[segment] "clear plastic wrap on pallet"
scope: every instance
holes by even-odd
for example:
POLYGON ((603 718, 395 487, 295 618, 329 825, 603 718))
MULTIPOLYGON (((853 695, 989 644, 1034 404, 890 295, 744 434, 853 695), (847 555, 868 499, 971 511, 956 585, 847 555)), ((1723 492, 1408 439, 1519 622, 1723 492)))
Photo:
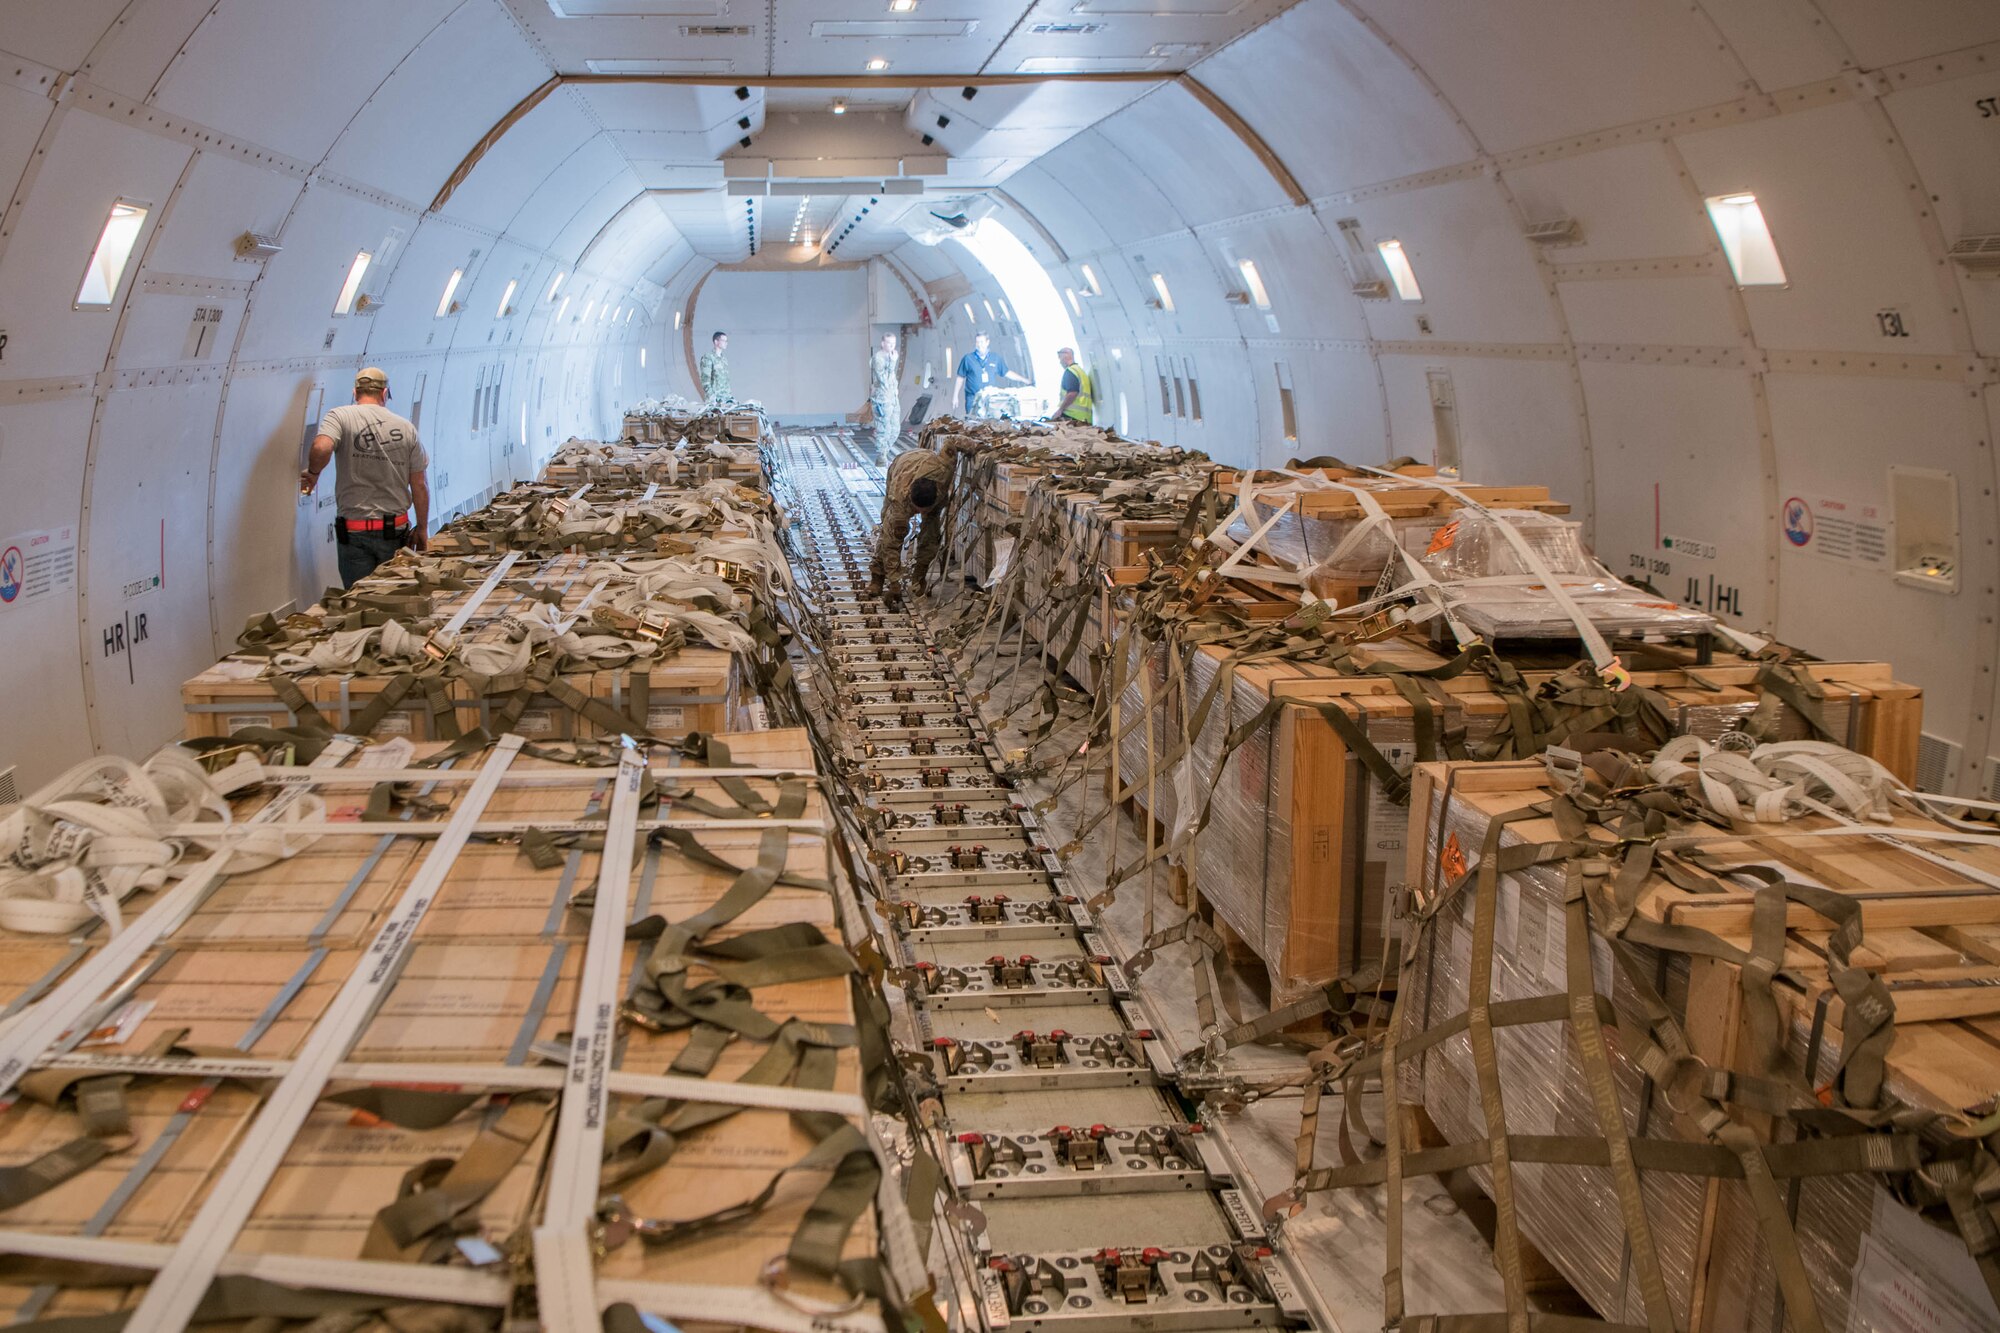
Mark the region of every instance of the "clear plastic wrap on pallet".
POLYGON ((1172 827, 1175 810, 1175 767, 1163 766, 1154 770, 1149 755, 1164 756, 1178 732, 1178 712, 1172 702, 1167 685, 1167 649, 1161 643, 1135 635, 1127 636, 1120 702, 1118 757, 1120 786, 1136 788, 1135 801, 1163 826, 1172 827), (1150 728, 1146 719, 1150 700, 1150 728))
MULTIPOLYGON (((1852 1333, 1906 1333, 1919 1328, 1967 1333, 2000 1328, 2000 1315, 1961 1239, 1894 1200, 1872 1175, 1856 1173, 1796 1181, 1794 1233, 1822 1327, 1852 1333)), ((1704 1333, 1782 1333, 1788 1325, 1765 1232, 1742 1182, 1650 1170, 1641 1174, 1641 1188, 1676 1326, 1704 1333)), ((1607 1319, 1644 1324, 1644 1308, 1611 1173, 1598 1167, 1516 1162, 1512 1165, 1519 1232, 1607 1319)), ((1599 1136, 1588 1078, 1566 1024, 1550 1022, 1501 1027, 1493 1032, 1502 1099, 1509 1134, 1599 1136)), ((1566 935, 1562 865, 1553 863, 1501 875, 1496 902, 1490 1002, 1496 1004, 1566 991, 1566 935)), ((1476 881, 1439 914, 1410 971, 1403 1041, 1455 1019, 1468 1008, 1476 881)), ((1423 1107, 1450 1143, 1487 1138, 1470 1039, 1459 1032, 1402 1067, 1404 1079, 1417 1078, 1423 1107)), ((1629 1132, 1652 1138, 1701 1141, 1675 1114, 1607 1030, 1610 1064, 1629 1132)), ((1429 862, 1450 835, 1474 862, 1487 837, 1486 816, 1458 801, 1439 827, 1443 788, 1435 788, 1426 822, 1429 862)), ((1628 945, 1676 1018, 1688 1020, 1690 973, 1687 956, 1628 945)), ((1838 1023, 1814 1029, 1815 1005, 1793 1005, 1787 1033, 1790 1057, 1801 1069, 1816 1039, 1821 1069, 1839 1064, 1838 1023)), ((1592 935, 1590 947, 1594 988, 1635 1025, 1645 1020, 1603 937, 1592 935)), ((1920 1108, 1948 1110, 1896 1079, 1892 1063, 1889 1093, 1920 1108)), ((1491 1190, 1490 1172, 1475 1168, 1482 1189, 1491 1190)))
MULTIPOLYGON (((1222 757, 1227 736, 1252 722, 1268 701, 1264 692, 1239 677, 1215 689, 1221 664, 1207 653, 1191 654, 1186 686, 1189 713, 1211 698, 1209 713, 1193 738, 1189 765, 1182 770, 1177 824, 1198 818, 1205 794, 1210 800, 1208 823, 1188 852, 1188 869, 1204 900, 1222 920, 1265 959, 1278 958, 1269 937, 1274 929, 1281 943, 1286 923, 1282 916, 1272 921, 1271 861, 1291 846, 1289 799, 1277 800, 1280 756, 1275 716, 1247 736, 1225 762, 1222 757)), ((1289 904, 1289 884, 1276 896, 1281 903, 1289 904)))
MULTIPOLYGON (((1320 518, 1292 511, 1281 515, 1258 541, 1259 548, 1268 555, 1298 570, 1311 569, 1324 578, 1359 582, 1379 578, 1398 546, 1408 550, 1422 551, 1449 516, 1441 514, 1395 517, 1367 532, 1344 553, 1340 549, 1366 521, 1358 517, 1320 518), (1322 564, 1338 552, 1342 555, 1337 563, 1322 564)), ((1253 497, 1253 515, 1238 520, 1227 534, 1238 543, 1248 540, 1255 528, 1269 520, 1279 504, 1253 497)))
POLYGON ((1536 511, 1466 509, 1436 531, 1423 548, 1409 548, 1441 586, 1457 618, 1473 632, 1487 639, 1570 638, 1577 634, 1576 621, 1547 585, 1551 578, 1600 633, 1636 636, 1701 634, 1715 630, 1715 618, 1625 583, 1600 564, 1583 545, 1580 524, 1536 511), (1518 546, 1505 529, 1511 529, 1521 539, 1518 546), (1532 552, 1539 569, 1522 552, 1532 552))
POLYGON ((1412 548, 1433 577, 1446 583, 1497 577, 1539 576, 1543 573, 1589 577, 1604 571, 1583 545, 1580 524, 1538 511, 1463 509, 1433 533, 1423 548, 1412 548), (1545 568, 1534 569, 1502 528, 1511 527, 1545 568))
MULTIPOLYGON (((1519 1231, 1604 1318, 1644 1324, 1644 1306, 1630 1260, 1612 1175, 1607 1168, 1515 1162, 1512 1169, 1519 1231)), ((1507 1129, 1513 1134, 1597 1136, 1599 1130, 1589 1082, 1564 1023, 1537 1023, 1495 1029, 1494 1040, 1507 1129)), ((1492 962, 1492 1003, 1564 992, 1566 930, 1560 865, 1504 875, 1499 883, 1492 962)), ((1466 1012, 1471 972, 1475 887, 1471 885, 1440 913, 1403 984, 1409 989, 1404 1040, 1466 1012)), ((1707 1181, 1690 1176, 1648 1171, 1641 1176, 1645 1204, 1677 1328, 1687 1328, 1699 1280, 1697 1261, 1707 1181)), ((1402 1071, 1421 1077, 1422 1105, 1449 1142, 1459 1143, 1488 1137, 1469 1040, 1462 1032, 1441 1042, 1402 1071)), ((1611 1066, 1630 1132, 1673 1139, 1672 1114, 1636 1067, 1614 1056, 1611 1066)), ((1596 987, 1622 1009, 1633 1009, 1629 987, 1613 974, 1608 944, 1594 938, 1591 953, 1596 987)), ((1443 826, 1473 858, 1485 841, 1486 819, 1459 801, 1443 826)), ((1664 994, 1671 1007, 1684 1005, 1687 980, 1685 960, 1668 958, 1664 994)), ((1491 1190, 1490 1173, 1475 1167, 1481 1189, 1491 1190)), ((1442 798, 1434 799, 1428 826, 1435 830, 1442 798)))

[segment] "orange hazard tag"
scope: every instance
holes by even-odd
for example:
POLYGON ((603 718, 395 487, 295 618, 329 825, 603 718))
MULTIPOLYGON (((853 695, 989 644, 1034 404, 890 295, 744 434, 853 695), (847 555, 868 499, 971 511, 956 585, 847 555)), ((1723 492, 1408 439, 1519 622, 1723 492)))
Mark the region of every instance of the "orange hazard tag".
POLYGON ((385 1123, 381 1118, 366 1109, 356 1108, 351 1114, 347 1123, 350 1127, 363 1128, 372 1128, 379 1127, 385 1123))
POLYGON ((1467 871, 1466 858, 1455 833, 1449 834, 1440 854, 1440 867, 1446 879, 1450 881, 1455 881, 1463 877, 1467 871))
POLYGON ((1455 519, 1436 530, 1427 548, 1426 555, 1431 555, 1450 548, 1454 543, 1461 521, 1455 519))

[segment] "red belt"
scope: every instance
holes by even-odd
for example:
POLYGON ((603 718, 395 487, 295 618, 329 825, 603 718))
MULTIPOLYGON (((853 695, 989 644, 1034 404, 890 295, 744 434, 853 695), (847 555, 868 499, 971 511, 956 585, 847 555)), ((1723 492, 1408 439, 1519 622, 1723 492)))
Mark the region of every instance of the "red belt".
POLYGON ((408 526, 408 519, 405 514, 383 519, 363 519, 341 518, 340 523, 349 532, 367 532, 389 530, 408 526))

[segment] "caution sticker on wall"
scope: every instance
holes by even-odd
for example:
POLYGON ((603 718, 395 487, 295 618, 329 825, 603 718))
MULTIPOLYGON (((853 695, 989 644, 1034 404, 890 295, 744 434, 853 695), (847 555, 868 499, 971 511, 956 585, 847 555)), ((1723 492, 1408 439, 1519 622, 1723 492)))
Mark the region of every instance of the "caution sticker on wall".
POLYGON ((74 525, 21 534, 0 545, 0 608, 24 604, 74 587, 77 561, 77 539, 74 525))

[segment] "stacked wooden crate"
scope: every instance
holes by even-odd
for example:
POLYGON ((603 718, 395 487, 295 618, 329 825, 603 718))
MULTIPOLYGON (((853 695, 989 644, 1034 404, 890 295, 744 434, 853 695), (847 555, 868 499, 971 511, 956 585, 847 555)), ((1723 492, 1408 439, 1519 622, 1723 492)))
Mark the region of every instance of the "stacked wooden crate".
MULTIPOLYGON (((1387 1118, 1415 1138, 1405 1149, 1486 1143, 1494 1104, 1505 1103, 1506 1130, 1521 1145, 1547 1135, 1602 1139, 1599 1096, 1615 1089, 1625 1131, 1652 1144, 1639 1175, 1651 1245, 1630 1232, 1605 1155, 1536 1159, 1520 1148, 1503 1187, 1485 1165, 1474 1168, 1483 1189, 1504 1189, 1521 1236, 1609 1321, 1644 1324, 1646 1251, 1655 1252, 1673 1327, 1701 1333, 1763 1333, 1789 1327, 1867 1330, 2000 1327, 2000 1315, 1939 1193, 1960 1161, 1979 1171, 2000 1075, 2000 840, 1944 821, 1909 799, 1866 812, 1839 809, 1832 790, 1814 783, 1817 807, 1791 802, 1785 822, 1667 817, 1618 898, 1631 904, 1632 926, 1606 915, 1599 886, 1625 859, 1606 828, 1590 832, 1604 860, 1588 873, 1588 935, 1567 898, 1570 872, 1592 849, 1499 865, 1495 858, 1538 843, 1557 850, 1579 835, 1542 812, 1576 777, 1534 763, 1423 765, 1416 771, 1406 868, 1411 885, 1439 907, 1412 946, 1398 1032, 1401 1100, 1425 1114, 1387 1118), (1495 1061, 1482 1077, 1466 1035, 1442 1036, 1474 1004, 1496 1016, 1569 992, 1544 1020, 1496 1020, 1495 1061), (1582 985, 1602 998, 1610 1089, 1593 1079, 1573 1032, 1580 947, 1582 985), (1728 1167, 1744 1151, 1773 1163, 1776 1208, 1762 1217, 1741 1172, 1728 1167), (1679 1064, 1646 1063, 1627 1032, 1663 1040, 1668 1024, 1683 1034, 1688 1054, 1679 1064), (1785 1165, 1846 1146, 1852 1165, 1828 1174, 1788 1175, 1785 1165), (1811 1309, 1801 1309, 1799 1284, 1781 1294, 1779 1254, 1794 1247, 1811 1309), (1729 1146, 1719 1160, 1667 1155, 1659 1142, 1729 1146)), ((1989 1204, 1968 1193, 1966 1222, 1977 1239, 1989 1204)), ((1679 799, 1694 807, 1702 787, 1668 773, 1679 799)), ((1648 778, 1633 774, 1611 798, 1646 791, 1648 778)))
MULTIPOLYGON (((1287 997, 1385 961, 1392 974, 1407 901, 1403 862, 1408 808, 1349 738, 1362 739, 1388 768, 1405 777, 1420 756, 1443 757, 1448 740, 1474 748, 1510 725, 1519 695, 1503 695, 1478 671, 1441 681, 1421 681, 1415 701, 1393 674, 1435 670, 1446 661, 1418 642, 1394 640, 1365 646, 1349 661, 1369 674, 1344 674, 1331 667, 1288 661, 1240 664, 1215 699, 1187 759, 1196 792, 1214 786, 1208 826, 1190 848, 1186 869, 1205 909, 1268 968, 1274 992, 1287 997), (1241 730, 1240 744, 1217 769, 1227 736, 1241 730), (1328 717, 1329 708, 1345 714, 1345 727, 1328 717)), ((1810 663, 1797 668, 1823 691, 1822 718, 1832 734, 1907 780, 1914 777, 1922 695, 1880 663, 1810 663)), ((1758 663, 1726 662, 1699 668, 1636 672, 1630 688, 1647 693, 1666 733, 1715 739, 1749 719, 1765 696, 1758 663)), ((1162 753, 1182 734, 1177 711, 1208 696, 1222 672, 1225 650, 1203 646, 1186 658, 1183 694, 1165 690, 1154 724, 1155 745, 1162 753)), ((1775 702, 1779 738, 1812 739, 1812 727, 1790 705, 1775 702)), ((1525 694, 1556 693, 1558 671, 1523 672, 1525 694)), ((1128 745, 1126 767, 1147 764, 1141 747, 1128 745)), ((1626 743, 1639 750, 1651 744, 1634 735, 1626 743)), ((1618 725, 1607 722, 1588 729, 1615 733, 1618 725)), ((1158 815, 1171 828, 1177 811, 1158 815)))
MULTIPOLYGON (((395 672, 279 671, 268 656, 239 654, 201 672, 182 685, 185 733, 189 738, 227 736, 251 727, 292 728, 317 719, 336 731, 351 731, 374 702, 391 690, 397 696, 368 729, 369 735, 448 740, 482 726, 492 732, 518 687, 512 680, 484 682, 444 661, 415 660, 395 672)), ((521 560, 473 606, 473 601, 506 557, 476 556, 440 563, 418 561, 405 553, 338 598, 339 607, 373 604, 397 608, 392 617, 420 638, 472 605, 459 633, 457 661, 469 646, 512 643, 519 635, 516 619, 546 607, 590 634, 593 613, 632 582, 612 564, 576 553, 521 560), (454 587, 435 586, 440 570, 454 587)), ((667 654, 647 653, 627 664, 564 672, 559 679, 583 697, 603 702, 635 728, 665 739, 738 727, 748 715, 750 672, 737 653, 693 643, 667 654)), ((512 730, 541 741, 609 735, 610 724, 546 693, 536 693, 513 709, 512 730)), ((321 611, 292 618, 286 625, 328 632, 344 613, 321 611)))
MULTIPOLYGON (((760 1274, 807 1215, 832 1166, 795 1169, 766 1200, 766 1185, 814 1146, 787 1108, 827 1111, 861 1125, 860 1064, 852 1044, 839 1046, 825 1088, 758 1088, 740 1104, 729 1089, 771 1045, 739 1037, 706 1068, 677 1066, 690 1032, 630 1028, 613 1048, 604 1012, 618 1007, 652 934, 627 923, 686 920, 711 909, 777 837, 789 879, 707 937, 712 944, 767 926, 808 924, 838 942, 827 838, 804 731, 723 736, 730 770, 717 776, 684 755, 656 755, 651 780, 688 807, 641 808, 636 754, 628 774, 526 758, 512 741, 431 770, 412 769, 440 748, 400 742, 323 755, 316 769, 269 769, 232 799, 235 828, 210 823, 201 847, 233 845, 283 809, 294 815, 283 859, 223 865, 125 897, 122 929, 79 929, 71 940, 0 929, 0 1000, 14 1020, 1 1035, 0 1165, 17 1178, 0 1242, 15 1258, 0 1286, 0 1307, 21 1321, 146 1307, 163 1326, 179 1326, 217 1273, 277 1283, 337 1311, 365 1292, 423 1319, 423 1305, 461 1306, 497 1327, 531 1249, 540 1271, 543 1318, 567 1326, 619 1299, 690 1317, 689 1286, 766 1302, 760 1274), (711 1123, 674 1130, 672 1161, 620 1180, 602 1126, 671 1095, 725 1112, 711 1123), (616 1194, 626 1215, 666 1226, 736 1207, 745 1215, 670 1245, 599 1229, 598 1201, 616 1194), (638 850, 607 864, 594 840, 537 860, 520 841, 526 829, 582 824, 638 850), (452 1192, 414 1233, 384 1233, 379 1213, 411 1195, 412 1184, 452 1192), (778 798, 788 785, 806 788, 792 820, 694 814, 778 798), (86 1131, 114 1084, 122 1084, 125 1125, 86 1131), (548 1281, 579 1254, 581 1289, 548 1281), (394 781, 400 799, 379 815, 383 780, 394 781), (56 1069, 94 1080, 63 1091, 56 1069)), ((819 1031, 848 1029, 856 1019, 848 975, 837 969, 753 990, 760 1012, 819 1031)), ((288 1313, 304 1298, 256 1287, 265 1314, 288 1313)), ((874 1252, 866 1216, 847 1241, 850 1258, 874 1252)))

